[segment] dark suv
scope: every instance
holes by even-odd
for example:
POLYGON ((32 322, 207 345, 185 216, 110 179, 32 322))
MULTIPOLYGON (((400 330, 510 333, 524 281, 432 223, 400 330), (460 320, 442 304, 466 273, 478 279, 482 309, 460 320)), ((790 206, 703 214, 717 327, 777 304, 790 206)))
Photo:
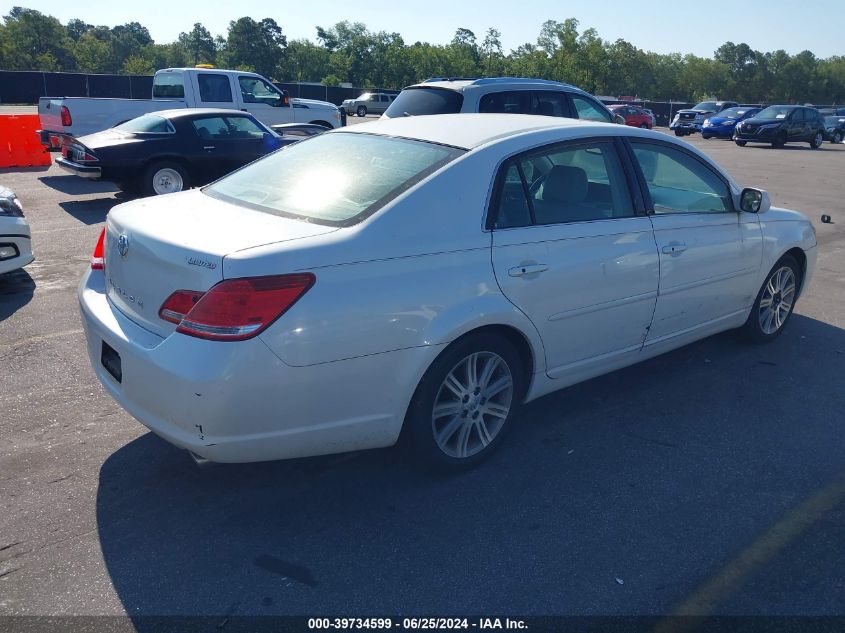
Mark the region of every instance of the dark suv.
POLYGON ((825 126, 823 118, 815 108, 787 105, 774 105, 764 109, 754 117, 747 119, 736 126, 733 138, 738 146, 745 146, 747 142, 769 143, 774 147, 781 147, 789 142, 807 142, 813 149, 821 147, 825 136, 825 126))

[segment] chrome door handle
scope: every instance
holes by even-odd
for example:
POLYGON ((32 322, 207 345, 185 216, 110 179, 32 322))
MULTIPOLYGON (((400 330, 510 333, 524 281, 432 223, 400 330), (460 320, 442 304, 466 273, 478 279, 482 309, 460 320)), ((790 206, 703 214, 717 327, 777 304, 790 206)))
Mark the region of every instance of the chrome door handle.
POLYGON ((508 271, 509 276, 514 277, 518 277, 526 275, 541 273, 549 269, 548 265, 540 264, 531 265, 519 266, 511 268, 508 271))
POLYGON ((672 243, 662 247, 662 252, 666 254, 678 254, 686 250, 687 246, 683 243, 672 243))

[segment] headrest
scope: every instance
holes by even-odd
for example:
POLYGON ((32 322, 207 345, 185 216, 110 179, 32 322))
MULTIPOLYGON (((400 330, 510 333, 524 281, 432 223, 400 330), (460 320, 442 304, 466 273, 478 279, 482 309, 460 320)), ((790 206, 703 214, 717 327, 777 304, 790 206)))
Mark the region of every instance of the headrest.
POLYGON ((543 184, 543 192, 542 197, 544 201, 555 202, 580 202, 585 199, 588 189, 588 182, 585 171, 581 168, 567 165, 555 165, 549 173, 543 184))

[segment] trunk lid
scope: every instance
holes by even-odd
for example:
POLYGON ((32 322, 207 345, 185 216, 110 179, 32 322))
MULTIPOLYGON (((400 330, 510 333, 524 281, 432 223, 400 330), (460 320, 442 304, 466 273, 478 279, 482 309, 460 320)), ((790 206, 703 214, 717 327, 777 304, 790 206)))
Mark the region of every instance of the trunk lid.
POLYGON ((129 318, 144 328, 161 336, 167 336, 177 326, 159 318, 158 312, 165 299, 176 290, 205 291, 223 279, 223 257, 233 252, 267 244, 306 238, 331 232, 338 229, 279 217, 255 211, 214 199, 197 190, 138 200, 115 207, 107 217, 105 248, 105 274, 107 293, 112 304, 129 318))

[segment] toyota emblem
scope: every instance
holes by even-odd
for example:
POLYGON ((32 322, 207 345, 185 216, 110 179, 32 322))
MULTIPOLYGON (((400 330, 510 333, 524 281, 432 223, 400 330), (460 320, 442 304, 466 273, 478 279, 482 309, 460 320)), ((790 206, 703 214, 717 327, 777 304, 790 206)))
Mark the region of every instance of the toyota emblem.
POLYGON ((121 256, 124 257, 127 255, 129 246, 129 237, 125 234, 121 234, 118 240, 118 250, 121 256))

